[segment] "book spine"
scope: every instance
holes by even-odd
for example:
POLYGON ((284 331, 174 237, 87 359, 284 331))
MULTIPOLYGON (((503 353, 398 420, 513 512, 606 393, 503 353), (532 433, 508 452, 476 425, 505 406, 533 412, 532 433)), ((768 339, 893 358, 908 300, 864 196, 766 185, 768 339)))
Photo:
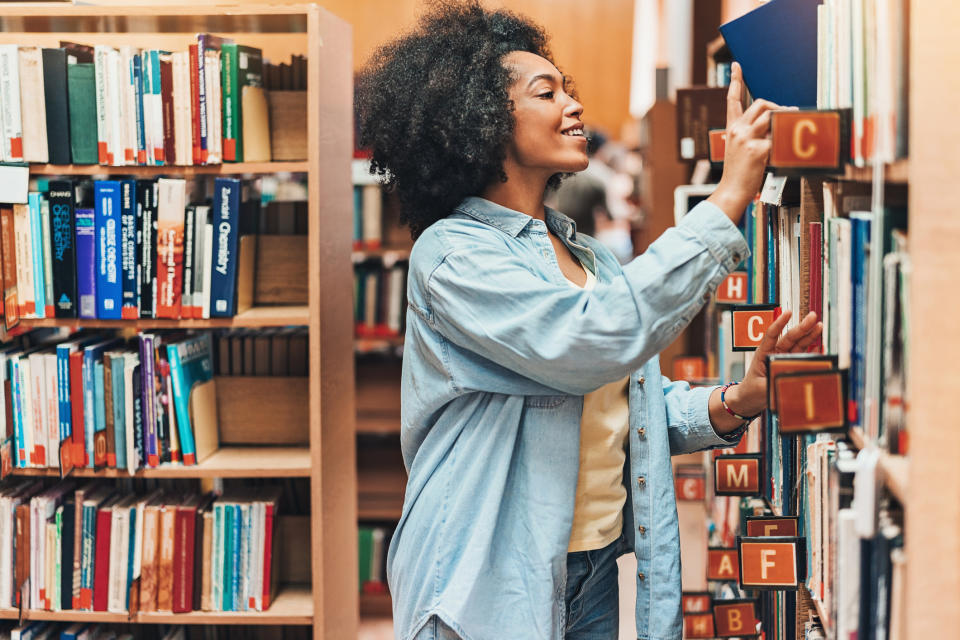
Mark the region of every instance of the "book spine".
POLYGON ((97 315, 96 272, 96 236, 95 213, 94 209, 85 209, 77 208, 75 212, 75 241, 77 261, 76 269, 77 285, 77 298, 79 305, 79 318, 95 319, 97 315))
POLYGON ((127 465, 126 426, 125 413, 124 370, 126 362, 126 356, 122 354, 117 354, 110 361, 111 371, 105 371, 105 375, 112 379, 111 389, 112 401, 113 446, 115 454, 114 467, 118 469, 125 469, 127 465))
POLYGON ((851 274, 853 295, 852 300, 853 335, 850 374, 850 424, 861 424, 865 383, 866 357, 866 350, 867 278, 867 266, 869 259, 871 232, 871 220, 868 215, 860 216, 853 213, 850 217, 852 228, 852 267, 851 274))
POLYGON ((232 43, 224 43, 221 49, 222 71, 223 125, 223 157, 226 162, 242 162, 242 148, 239 144, 239 102, 237 66, 238 62, 237 45, 232 43))
POLYGON ((144 91, 143 55, 134 54, 131 59, 131 79, 134 96, 134 108, 136 127, 137 157, 137 164, 142 165, 151 164, 148 151, 147 140, 147 123, 145 119, 146 113, 144 107, 145 98, 144 91))
POLYGON ((188 507, 179 507, 176 512, 175 535, 175 553, 173 565, 173 593, 172 612, 177 613, 186 613, 193 610, 193 579, 194 541, 196 509, 188 507))
POLYGON ((50 224, 50 205, 48 199, 41 195, 40 200, 40 211, 44 283, 44 300, 45 304, 44 317, 51 318, 55 316, 54 302, 53 279, 52 242, 50 224))
POLYGON ((29 241, 29 229, 30 223, 29 206, 21 204, 13 204, 13 213, 15 248, 16 277, 18 282, 19 304, 18 312, 21 317, 33 317, 35 310, 35 296, 33 280, 33 269, 29 267, 32 263, 32 253, 29 241))
POLYGON ((109 144, 109 131, 111 125, 107 108, 108 97, 107 82, 107 74, 108 53, 106 47, 98 45, 95 48, 95 58, 94 62, 96 90, 97 137, 98 163, 102 165, 113 165, 113 158, 109 144))
POLYGON ((154 385, 154 348, 153 343, 154 339, 152 335, 142 335, 140 339, 140 353, 142 392, 142 411, 144 418, 144 439, 145 459, 149 467, 156 467, 159 463, 157 447, 155 398, 154 385))
POLYGON ((0 99, 3 105, 3 145, 4 161, 11 162, 24 162, 20 97, 21 93, 19 73, 19 57, 17 45, 2 45, 0 49, 0 99))
POLYGON ((139 301, 137 297, 138 281, 138 272, 136 192, 136 182, 132 180, 124 180, 120 183, 121 191, 121 206, 120 213, 121 235, 121 268, 122 294, 121 317, 125 319, 139 319, 139 301))
POLYGON ((118 602, 118 597, 120 593, 120 586, 118 581, 120 564, 120 556, 122 549, 122 526, 119 508, 114 508, 109 510, 111 514, 111 527, 109 541, 109 565, 106 590, 106 610, 112 612, 121 612, 118 602))
POLYGON ((2 291, 4 315, 4 325, 7 330, 11 329, 20 321, 20 308, 18 300, 18 278, 16 256, 16 244, 14 226, 13 209, 9 207, 0 207, 0 251, 2 251, 2 284, 2 291))
POLYGON ((211 277, 211 317, 229 317, 234 315, 236 292, 240 183, 238 179, 217 178, 215 182, 213 204, 213 212, 215 233, 213 253, 213 271, 211 277))
POLYGON ((96 283, 97 317, 103 319, 121 319, 123 287, 121 279, 121 204, 120 183, 116 181, 95 181, 96 247, 96 283))
POLYGON ((194 303, 193 298, 194 294, 193 283, 195 252, 194 245, 195 235, 194 231, 197 206, 191 205, 186 207, 184 219, 182 282, 181 317, 188 318, 194 317, 193 313, 194 303))
POLYGON ((50 163, 59 165, 70 164, 70 130, 67 106, 67 76, 65 52, 61 49, 43 48, 42 53, 42 63, 44 82, 44 95, 46 103, 46 114, 48 157, 50 163))
POLYGON ((48 193, 50 204, 50 215, 53 282, 54 316, 68 318, 77 316, 76 289, 77 285, 76 256, 74 239, 75 231, 73 205, 74 196, 72 183, 68 181, 51 181, 48 193))
POLYGON ((181 309, 181 296, 183 288, 184 213, 185 209, 185 180, 160 179, 158 183, 157 234, 157 306, 156 317, 161 318, 179 318, 181 309))
POLYGON ((189 72, 191 99, 192 147, 192 164, 197 165, 203 164, 201 137, 201 127, 205 127, 200 116, 200 77, 198 71, 202 56, 198 55, 198 46, 189 44, 189 72))
POLYGON ((89 462, 86 458, 84 408, 83 377, 83 351, 79 350, 70 354, 69 359, 69 374, 70 378, 68 391, 69 395, 70 414, 73 449, 73 457, 76 466, 88 466, 89 462))
POLYGON ((267 503, 265 509, 264 543, 263 554, 262 604, 262 610, 267 610, 270 606, 271 594, 273 549, 274 517, 274 503, 267 503))
POLYGON ((154 318, 153 291, 154 269, 155 264, 153 254, 155 250, 154 215, 155 183, 148 180, 139 180, 136 185, 137 226, 137 243, 139 251, 138 267, 139 275, 139 313, 141 318, 154 318))
POLYGON ((157 567, 159 547, 160 507, 152 505, 144 509, 143 526, 142 553, 140 584, 140 610, 144 612, 157 611, 157 567))
POLYGON ((112 522, 112 508, 100 508, 96 513, 95 550, 93 568, 93 611, 107 611, 108 605, 111 542, 112 522))
POLYGON ((158 97, 157 101, 162 119, 162 130, 158 133, 162 135, 162 145, 159 150, 163 152, 166 164, 176 164, 176 152, 175 147, 176 133, 173 92, 173 65, 168 56, 163 59, 158 59, 157 64, 158 97))
POLYGON ((169 504, 164 506, 161 515, 159 543, 160 548, 157 574, 158 578, 157 595, 157 610, 162 611, 173 611, 173 579, 175 548, 175 518, 177 510, 175 505, 169 504))
POLYGON ((227 504, 224 509, 224 546, 222 599, 220 611, 233 611, 233 576, 236 565, 238 547, 235 543, 234 533, 235 505, 227 504))
POLYGON ((28 199, 29 205, 29 221, 32 262, 32 276, 34 288, 35 314, 36 318, 45 318, 46 302, 44 267, 42 222, 41 216, 40 193, 29 193, 28 199))
MULTIPOLYGON (((108 464, 108 456, 114 445, 108 444, 107 433, 107 396, 105 392, 105 386, 109 383, 109 379, 105 378, 104 372, 106 368, 102 360, 98 359, 93 363, 94 413, 95 421, 93 454, 95 468, 102 468, 108 464)), ((110 424, 112 429, 112 411, 110 412, 110 424)))
POLYGON ((209 133, 208 118, 209 105, 207 104, 209 92, 206 80, 206 34, 198 34, 196 64, 191 66, 192 73, 197 79, 197 116, 199 120, 200 164, 206 164, 209 147, 208 137, 209 133))
POLYGON ((79 610, 93 611, 93 596, 95 556, 96 551, 97 513, 96 506, 84 505, 83 512, 83 526, 82 543, 80 603, 79 610))
POLYGON ((56 347, 57 375, 58 427, 60 441, 69 440, 72 434, 69 386, 70 382, 70 347, 61 344, 56 347))
POLYGON ((193 268, 193 300, 191 312, 191 317, 199 319, 203 317, 203 305, 206 288, 203 275, 206 256, 205 248, 206 226, 206 219, 210 208, 205 205, 200 205, 195 208, 194 219, 193 268))
POLYGON ((46 417, 45 416, 47 439, 47 467, 60 468, 59 451, 61 429, 59 414, 59 399, 57 394, 58 386, 58 359, 55 353, 43 355, 43 365, 44 377, 43 381, 44 389, 46 417))
POLYGON ((33 436, 32 461, 34 466, 41 467, 47 467, 46 450, 47 434, 44 411, 45 406, 43 358, 41 354, 31 354, 29 361, 29 367, 30 375, 26 382, 27 395, 32 413, 33 436))
POLYGON ((201 318, 206 319, 210 319, 211 299, 211 288, 213 264, 214 227, 209 217, 210 213, 208 211, 207 216, 207 221, 204 227, 203 258, 203 271, 202 275, 203 289, 203 293, 201 301, 201 318))
POLYGON ((134 368, 132 382, 132 398, 133 440, 135 452, 136 463, 136 467, 140 467, 144 465, 146 461, 144 445, 144 418, 143 405, 141 364, 136 364, 134 368))
POLYGON ((15 579, 14 586, 15 593, 14 598, 17 606, 25 608, 29 606, 24 597, 25 591, 24 586, 30 579, 30 569, 31 548, 30 539, 30 504, 19 504, 16 508, 16 540, 15 544, 16 554, 15 579))

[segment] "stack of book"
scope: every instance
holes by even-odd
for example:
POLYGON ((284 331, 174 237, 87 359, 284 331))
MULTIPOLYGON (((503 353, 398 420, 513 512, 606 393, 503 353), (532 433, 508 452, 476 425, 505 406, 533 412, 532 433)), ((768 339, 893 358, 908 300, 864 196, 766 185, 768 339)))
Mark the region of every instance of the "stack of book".
POLYGON ((243 329, 221 332, 216 335, 217 355, 215 374, 219 376, 308 376, 308 333, 304 328, 286 328, 255 330, 243 329))
POLYGON ((360 525, 359 530, 358 545, 359 549, 359 584, 361 592, 371 594, 382 594, 387 592, 386 563, 387 551, 392 530, 379 526, 366 526, 360 525))
POLYGON ((252 285, 256 227, 259 222, 259 200, 249 192, 251 185, 234 178, 214 178, 211 199, 203 198, 204 186, 181 179, 150 179, 37 181, 38 191, 30 191, 28 204, 0 205, 0 241, 4 307, 7 328, 14 326, 18 318, 71 318, 106 319, 230 317, 252 304, 252 285))
POLYGON ((0 145, 0 161, 66 164, 96 164, 116 166, 153 165, 198 165, 271 160, 269 112, 263 80, 263 61, 260 49, 237 44, 229 40, 201 32, 186 51, 172 52, 156 49, 61 42, 58 48, 10 45, 0 45, 0 77, 2 88, 3 141, 0 145))
POLYGON ((203 392, 213 376, 213 348, 209 333, 187 336, 181 333, 142 333, 131 342, 106 334, 78 334, 66 342, 26 348, 14 344, 0 351, 0 386, 4 458, 17 468, 59 468, 65 472, 74 467, 115 468, 133 472, 143 467, 155 467, 168 461, 194 465, 216 449, 217 424, 199 407, 215 401, 215 394, 203 392))
POLYGON ((268 609, 275 590, 274 537, 280 487, 268 487, 222 494, 171 495, 159 489, 144 495, 118 492, 114 486, 93 481, 82 484, 67 480, 47 487, 36 481, 24 480, 6 484, 0 491, 0 606, 52 611, 66 610, 124 612, 261 611, 268 609))
POLYGON ((385 261, 373 258, 354 265, 355 303, 355 316, 356 336, 366 338, 394 337, 402 335, 405 326, 407 261, 398 261, 388 266, 385 261))

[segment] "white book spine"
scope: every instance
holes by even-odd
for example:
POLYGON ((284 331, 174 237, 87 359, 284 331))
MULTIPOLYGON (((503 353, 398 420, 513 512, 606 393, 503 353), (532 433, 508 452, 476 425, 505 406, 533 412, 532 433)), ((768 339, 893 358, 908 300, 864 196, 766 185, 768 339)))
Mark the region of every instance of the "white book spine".
POLYGON ((59 405, 57 392, 58 388, 57 369, 57 357, 55 353, 49 353, 43 355, 44 375, 44 383, 45 417, 47 440, 46 463, 48 467, 59 468, 59 431, 60 427, 59 420, 59 405))
POLYGON ((212 259, 213 237, 214 233, 212 223, 206 223, 205 228, 203 242, 203 273, 202 316, 205 320, 210 318, 212 263, 212 259))
POLYGON ((10 162, 23 162, 22 141, 22 129, 18 45, 12 44, 0 45, 0 93, 2 93, 3 111, 3 136, 4 160, 10 162))
POLYGON ((21 83, 30 86, 32 90, 20 92, 23 135, 23 157, 26 162, 47 163, 49 160, 46 121, 46 104, 41 51, 39 47, 21 47, 19 51, 19 71, 21 83))
POLYGON ((266 510, 266 506, 264 502, 255 502, 255 515, 254 526, 255 538, 253 546, 253 559, 254 565, 252 587, 253 591, 254 609, 261 612, 263 608, 262 596, 263 588, 264 552, 265 544, 266 510))
POLYGON ((122 64, 121 71, 123 75, 124 82, 122 82, 125 120, 126 146, 129 151, 128 156, 129 164, 137 165, 139 162, 137 157, 139 148, 138 139, 137 113, 138 111, 136 81, 134 76, 133 63, 134 58, 140 53, 131 47, 123 47, 122 64))
POLYGON ((399 333, 401 326, 402 315, 404 311, 403 304, 404 267, 400 265, 395 265, 389 270, 388 290, 389 292, 387 314, 387 325, 389 330, 394 333, 399 333))
POLYGON ((134 353, 125 355, 124 366, 124 397, 125 427, 127 455, 127 470, 132 476, 140 466, 140 461, 137 454, 134 425, 135 415, 134 411, 133 378, 135 368, 139 363, 139 356, 134 353))
POLYGON ((43 354, 30 354, 30 390, 32 397, 34 447, 37 465, 43 467, 48 465, 46 450, 48 446, 47 412, 45 386, 45 368, 43 354))
POLYGON ((214 101, 214 95, 213 88, 219 78, 219 73, 215 78, 214 73, 214 64, 218 59, 217 52, 211 51, 207 51, 203 54, 205 58, 204 79, 206 90, 205 104, 206 126, 207 154, 206 164, 218 164, 222 161, 217 150, 215 134, 214 113, 213 105, 214 101))
POLYGON ((110 48, 108 56, 108 76, 107 81, 109 105, 108 109, 110 129, 110 139, 113 155, 113 165, 122 166, 127 164, 124 145, 125 117, 124 103, 122 99, 122 85, 124 76, 121 71, 121 57, 119 51, 110 48))
POLYGON ((108 83, 109 71, 109 47, 97 44, 94 48, 95 83, 97 122, 98 154, 98 160, 100 164, 111 164, 110 154, 114 151, 110 146, 112 124, 110 120, 108 83))
POLYGON ((35 317, 35 297, 33 259, 33 248, 30 222, 29 205, 15 204, 13 208, 14 216, 14 230, 16 246, 16 265, 18 288, 18 301, 23 311, 22 317, 35 317))

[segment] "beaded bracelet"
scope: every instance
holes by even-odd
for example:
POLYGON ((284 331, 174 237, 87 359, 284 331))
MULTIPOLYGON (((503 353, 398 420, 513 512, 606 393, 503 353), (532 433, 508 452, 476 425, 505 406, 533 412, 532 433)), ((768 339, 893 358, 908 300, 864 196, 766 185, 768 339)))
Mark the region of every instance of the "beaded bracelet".
POLYGON ((721 387, 720 391, 721 393, 720 398, 723 407, 728 414, 744 422, 750 422, 757 418, 760 414, 752 416, 743 416, 733 411, 727 404, 725 400, 725 391, 732 386, 740 384, 737 382, 729 382, 721 387))

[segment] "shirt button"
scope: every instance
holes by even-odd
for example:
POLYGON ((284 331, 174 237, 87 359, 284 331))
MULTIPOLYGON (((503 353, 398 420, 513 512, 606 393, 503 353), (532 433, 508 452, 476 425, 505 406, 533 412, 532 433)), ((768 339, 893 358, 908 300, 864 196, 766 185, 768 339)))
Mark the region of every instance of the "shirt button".
POLYGON ((709 293, 705 293, 702 298, 703 301, 705 302, 709 302, 710 298, 710 294, 709 293))
POLYGON ((646 527, 641 525, 641 526, 638 527, 639 532, 641 535, 645 535, 646 531, 646 527))
POLYGON ((645 382, 645 378, 644 376, 640 376, 637 381, 639 385, 643 385, 645 382))
POLYGON ((638 437, 642 439, 645 438, 645 432, 646 434, 645 428, 642 427, 637 429, 638 437))
POLYGON ((637 482, 638 480, 638 486, 641 488, 645 487, 645 477, 641 476, 639 476, 637 482))
POLYGON ((638 576, 639 580, 644 581, 645 579, 645 574, 642 572, 638 572, 638 576))

